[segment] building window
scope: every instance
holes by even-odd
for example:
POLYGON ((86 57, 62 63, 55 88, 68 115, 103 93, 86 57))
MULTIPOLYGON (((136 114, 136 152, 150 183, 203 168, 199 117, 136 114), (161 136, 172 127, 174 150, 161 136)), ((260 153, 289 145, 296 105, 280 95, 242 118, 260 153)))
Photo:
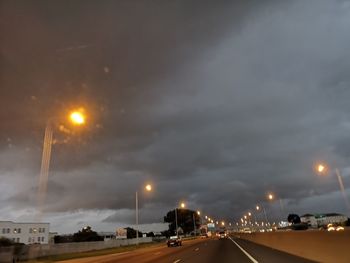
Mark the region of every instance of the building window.
POLYGON ((33 229, 31 227, 29 230, 29 233, 32 233, 33 231, 33 229))
POLYGON ((44 242, 44 237, 43 238, 42 236, 41 241, 44 242))
POLYGON ((28 238, 28 243, 31 243, 31 237, 28 238))
POLYGON ((8 235, 10 232, 10 228, 8 228, 7 231, 8 235))
POLYGON ((45 228, 42 228, 42 233, 45 233, 45 228))
POLYGON ((21 228, 18 228, 17 231, 19 233, 21 233, 21 228))
POLYGON ((18 244, 20 242, 20 238, 17 238, 16 241, 18 244))
POLYGON ((2 230, 2 234, 5 234, 6 233, 6 229, 4 227, 2 230))
POLYGON ((39 237, 37 237, 37 242, 41 243, 40 242, 41 238, 39 237))
POLYGON ((39 228, 39 233, 41 233, 41 228, 39 228))

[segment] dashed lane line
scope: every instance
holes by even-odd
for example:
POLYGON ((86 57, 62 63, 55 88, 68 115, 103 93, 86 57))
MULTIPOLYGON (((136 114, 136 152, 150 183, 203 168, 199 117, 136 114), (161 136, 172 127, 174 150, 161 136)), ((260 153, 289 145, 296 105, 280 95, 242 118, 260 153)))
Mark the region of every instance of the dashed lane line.
POLYGON ((257 263, 259 262, 255 259, 246 251, 236 242, 230 237, 228 238, 243 252, 253 263, 257 263))
POLYGON ((172 263, 178 263, 182 260, 180 259, 177 260, 172 263))

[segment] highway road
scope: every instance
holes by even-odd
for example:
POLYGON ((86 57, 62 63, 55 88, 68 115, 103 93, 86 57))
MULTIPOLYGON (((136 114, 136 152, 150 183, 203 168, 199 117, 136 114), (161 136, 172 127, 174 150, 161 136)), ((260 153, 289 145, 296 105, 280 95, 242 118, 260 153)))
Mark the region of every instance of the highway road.
POLYGON ((287 263, 300 263, 313 262, 305 259, 293 256, 289 254, 268 248, 248 241, 235 238, 223 239, 225 240, 211 239, 206 239, 185 241, 181 247, 171 247, 161 246, 146 248, 128 252, 94 257, 77 259, 65 261, 61 261, 61 263, 136 263, 144 263, 148 262, 157 263, 208 263, 217 262, 224 263, 228 262, 251 263, 261 262, 278 263, 282 262, 287 263))

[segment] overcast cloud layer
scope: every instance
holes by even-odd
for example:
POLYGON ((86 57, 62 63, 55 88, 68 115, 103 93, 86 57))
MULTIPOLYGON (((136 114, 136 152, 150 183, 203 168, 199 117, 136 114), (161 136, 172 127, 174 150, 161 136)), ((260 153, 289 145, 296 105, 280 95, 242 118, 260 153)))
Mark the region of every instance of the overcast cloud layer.
POLYGON ((265 202, 265 194, 271 190, 281 202, 265 204, 272 218, 286 217, 288 213, 340 212, 349 215, 333 171, 336 166, 341 170, 348 197, 350 193, 350 103, 350 33, 350 1, 308 1, 236 1, 0 1, 0 31, 2 38, 0 45, 0 220, 35 221, 37 193, 43 137, 46 121, 50 118, 65 126, 65 132, 55 131, 44 220, 52 222, 52 230, 71 233, 87 223, 99 230, 112 230, 116 227, 134 224, 135 190, 140 192, 140 217, 145 229, 160 229, 163 216, 181 201, 185 201, 190 209, 197 209, 217 218, 235 221, 258 203, 265 202), (88 113, 87 126, 75 131, 62 117, 77 105, 85 108, 88 113), (317 177, 311 167, 319 160, 327 161, 331 167, 329 176, 317 177), (141 189, 147 181, 154 185, 154 191, 148 195, 141 189))

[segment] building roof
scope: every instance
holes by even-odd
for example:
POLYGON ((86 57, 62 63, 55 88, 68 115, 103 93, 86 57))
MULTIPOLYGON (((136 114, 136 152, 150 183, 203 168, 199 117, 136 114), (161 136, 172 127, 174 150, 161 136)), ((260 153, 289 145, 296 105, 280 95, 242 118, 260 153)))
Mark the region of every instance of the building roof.
POLYGON ((6 221, 1 221, 0 219, 0 223, 5 223, 20 224, 51 224, 47 222, 20 222, 6 221))
POLYGON ((341 214, 335 213, 326 213, 324 214, 318 214, 314 216, 317 218, 329 217, 340 216, 344 216, 344 217, 346 216, 341 214))
POLYGON ((305 214, 300 217, 311 217, 315 215, 312 214, 305 214))
POLYGON ((337 213, 326 213, 322 214, 305 214, 300 217, 310 217, 314 216, 316 218, 333 217, 336 216, 342 216, 346 217, 347 216, 337 213))

